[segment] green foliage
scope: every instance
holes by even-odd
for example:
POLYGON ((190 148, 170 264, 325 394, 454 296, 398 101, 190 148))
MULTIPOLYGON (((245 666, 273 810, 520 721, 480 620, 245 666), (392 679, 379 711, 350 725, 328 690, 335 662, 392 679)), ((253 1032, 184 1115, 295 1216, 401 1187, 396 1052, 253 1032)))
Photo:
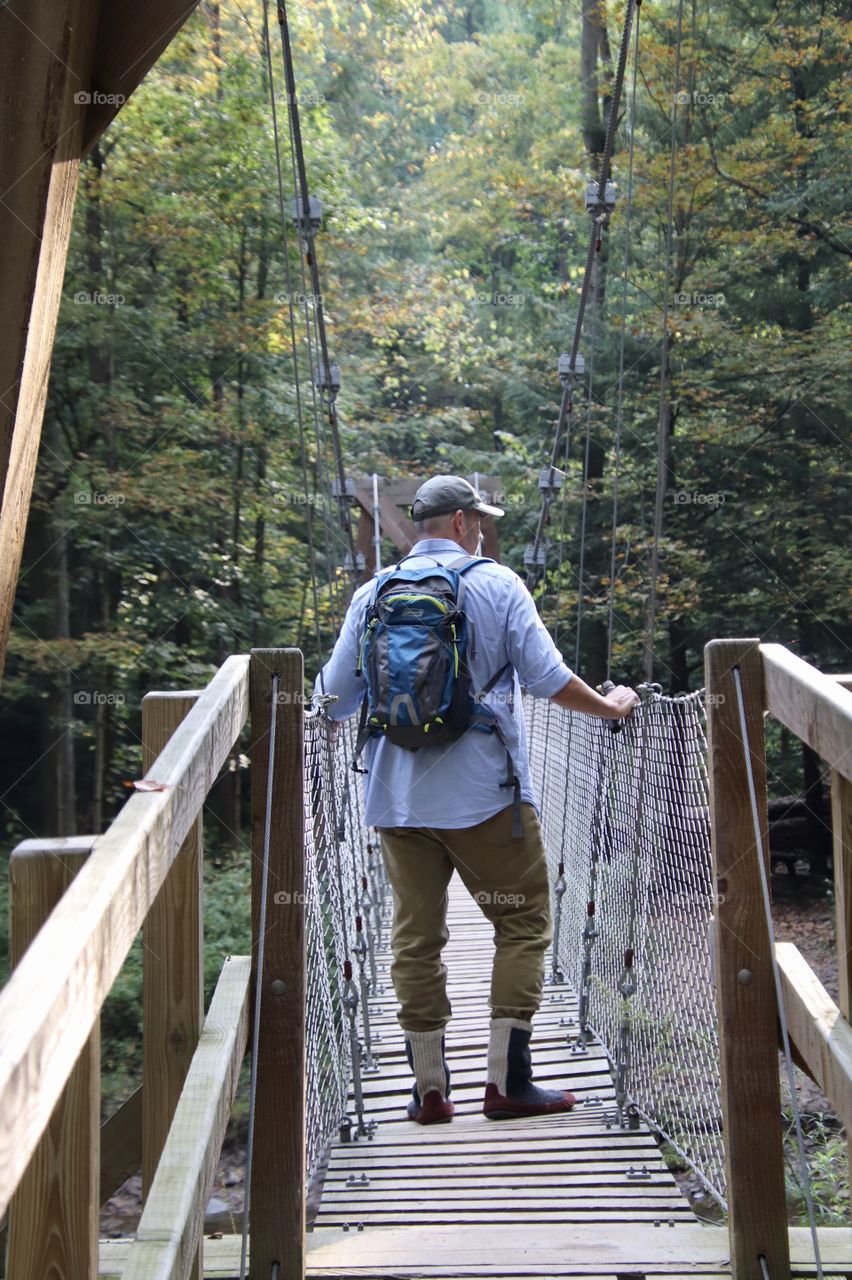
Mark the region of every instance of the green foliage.
MULTIPOLYGON (((227 955, 249 955, 251 948, 250 901, 251 895, 251 877, 249 861, 245 858, 239 861, 206 859, 204 873, 204 967, 205 1009, 209 1002, 227 955)), ((131 1086, 141 1079, 142 1035, 142 936, 136 940, 101 1012, 103 1105, 107 1110, 126 1096, 131 1086)))
MULTIPOLYGON (((849 1201, 849 1175, 846 1140, 835 1119, 821 1114, 814 1115, 806 1114, 803 1119, 811 1192, 817 1223, 819 1227, 844 1226, 848 1223, 849 1201)), ((793 1116, 788 1104, 784 1112, 786 1128, 784 1144, 785 1174, 791 1225, 808 1227, 809 1223, 793 1116)))

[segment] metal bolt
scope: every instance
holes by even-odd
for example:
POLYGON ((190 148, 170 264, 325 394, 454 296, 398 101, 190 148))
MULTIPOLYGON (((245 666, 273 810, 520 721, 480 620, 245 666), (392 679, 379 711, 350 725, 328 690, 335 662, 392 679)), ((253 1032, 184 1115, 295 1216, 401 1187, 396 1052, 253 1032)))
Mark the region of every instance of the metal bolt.
POLYGON ((737 976, 739 984, 748 985, 752 979, 752 971, 743 967, 739 972, 737 976))
POLYGON ((279 996, 284 994, 286 990, 286 984, 282 979, 278 978, 272 980, 270 989, 273 995, 279 996))

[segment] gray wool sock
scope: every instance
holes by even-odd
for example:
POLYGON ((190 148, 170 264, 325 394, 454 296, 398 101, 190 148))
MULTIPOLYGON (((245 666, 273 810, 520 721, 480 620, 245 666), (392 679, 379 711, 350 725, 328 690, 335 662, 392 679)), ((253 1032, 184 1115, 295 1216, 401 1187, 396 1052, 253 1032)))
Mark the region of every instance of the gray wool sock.
POLYGON ((406 1030, 404 1034, 405 1040, 410 1044, 416 1085, 421 1101, 431 1090, 437 1090, 444 1100, 446 1096, 446 1076, 442 1046, 444 1031, 415 1032, 406 1030))
POLYGON ((532 1032, 532 1022, 511 1018, 492 1018, 490 1025, 490 1034, 486 1082, 495 1084, 501 1096, 506 1097, 508 1066, 508 1053, 511 1029, 516 1029, 532 1032))

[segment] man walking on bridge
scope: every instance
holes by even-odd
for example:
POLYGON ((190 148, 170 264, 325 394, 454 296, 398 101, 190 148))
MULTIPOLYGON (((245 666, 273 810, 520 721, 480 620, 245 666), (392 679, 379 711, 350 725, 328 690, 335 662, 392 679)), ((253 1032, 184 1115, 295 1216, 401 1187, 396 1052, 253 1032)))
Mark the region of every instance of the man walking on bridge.
POLYGON ((569 1111, 576 1100, 571 1093, 533 1085, 529 1042, 543 987, 544 954, 552 936, 547 866, 531 781, 520 689, 580 712, 613 720, 630 715, 639 695, 622 685, 602 697, 568 669, 540 618, 528 589, 512 570, 480 556, 482 518, 503 516, 462 477, 437 475, 418 488, 410 514, 422 535, 404 561, 355 591, 332 655, 316 682, 321 692, 338 696, 328 712, 337 721, 361 711, 360 746, 364 749, 366 823, 379 831, 383 858, 394 895, 391 972, 409 1062, 416 1077, 408 1116, 422 1124, 448 1121, 453 1115, 444 1036, 451 1014, 441 953, 447 941, 447 888, 455 870, 494 927, 490 1036, 483 1112, 493 1120, 569 1111))

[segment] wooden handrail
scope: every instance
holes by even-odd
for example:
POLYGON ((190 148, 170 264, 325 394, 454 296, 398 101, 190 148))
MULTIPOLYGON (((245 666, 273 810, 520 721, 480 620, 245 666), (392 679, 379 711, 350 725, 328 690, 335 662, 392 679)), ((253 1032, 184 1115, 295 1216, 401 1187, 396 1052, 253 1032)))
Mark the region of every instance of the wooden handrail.
POLYGON ((816 1082, 828 1098, 847 1132, 852 1130, 852 1028, 795 945, 788 942, 779 942, 775 947, 781 973, 786 1015, 791 1037, 816 1082))
POLYGON ((248 715, 248 655, 238 655, 224 663, 154 763, 148 777, 163 789, 134 793, 96 844, 93 853, 31 944, 0 995, 0 1214, 5 1212, 123 962, 248 715))
POLYGON ((780 644, 760 644, 763 668, 766 709, 826 761, 835 770, 852 782, 852 695, 837 678, 823 674, 780 644))
POLYGON ((204 1212, 211 1190, 246 1048, 249 1019, 250 957, 229 957, 223 966, 167 1137, 136 1234, 123 1271, 124 1280, 185 1280, 198 1263, 204 1212))

